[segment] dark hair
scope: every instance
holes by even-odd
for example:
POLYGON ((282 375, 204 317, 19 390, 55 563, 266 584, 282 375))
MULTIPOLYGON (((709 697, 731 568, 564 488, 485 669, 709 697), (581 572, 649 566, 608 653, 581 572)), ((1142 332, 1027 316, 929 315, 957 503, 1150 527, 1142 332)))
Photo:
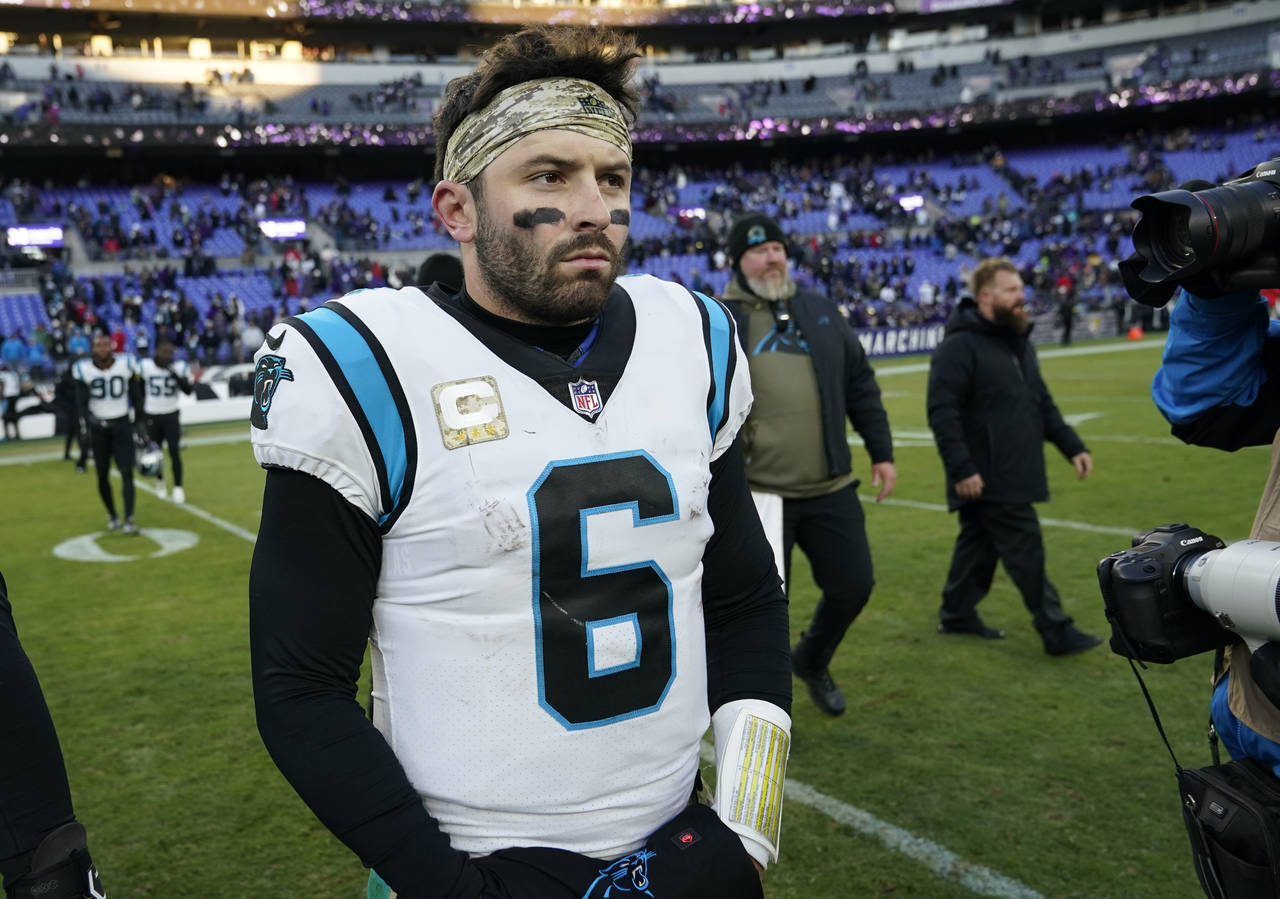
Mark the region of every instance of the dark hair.
POLYGON ((447 85, 444 100, 433 117, 436 146, 434 177, 437 182, 443 179, 444 158, 452 134, 467 115, 482 109, 502 90, 524 82, 547 77, 579 78, 597 84, 622 106, 630 123, 636 120, 639 96, 630 83, 639 54, 634 36, 598 26, 552 26, 540 25, 526 28, 501 40, 486 51, 474 71, 453 79, 447 85))

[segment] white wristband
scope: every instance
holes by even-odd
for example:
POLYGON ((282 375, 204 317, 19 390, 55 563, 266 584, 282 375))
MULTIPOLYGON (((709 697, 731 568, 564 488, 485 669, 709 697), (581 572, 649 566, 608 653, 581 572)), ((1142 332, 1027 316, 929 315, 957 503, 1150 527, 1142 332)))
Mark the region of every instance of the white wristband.
POLYGON ((791 719, 781 708, 761 700, 738 700, 721 706, 712 716, 717 768, 714 808, 721 820, 741 838, 748 853, 764 867, 778 856, 786 765, 789 756, 791 719))

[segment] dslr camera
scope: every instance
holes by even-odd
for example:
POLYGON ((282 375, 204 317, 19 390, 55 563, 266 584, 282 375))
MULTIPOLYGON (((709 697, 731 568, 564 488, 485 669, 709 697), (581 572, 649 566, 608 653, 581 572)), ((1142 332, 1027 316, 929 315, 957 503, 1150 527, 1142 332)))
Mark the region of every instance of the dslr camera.
POLYGON ((1239 178, 1218 186, 1206 181, 1187 182, 1178 189, 1137 197, 1130 205, 1141 214, 1132 234, 1135 253, 1119 265, 1125 289, 1135 301, 1159 308, 1169 300, 1178 286, 1184 286, 1197 297, 1210 298, 1244 290, 1274 287, 1280 278, 1280 158, 1257 165, 1239 178))
MULTIPOLYGON (((1134 536, 1132 548, 1109 555, 1098 564, 1098 576, 1112 629, 1111 650, 1133 660, 1168 663, 1240 640, 1250 647, 1248 669, 1255 684, 1273 705, 1280 707, 1280 680, 1276 653, 1280 631, 1280 543, 1250 539, 1229 545, 1187 524, 1169 524, 1134 536)), ((1264 753, 1219 764, 1212 729, 1215 765, 1201 768, 1182 768, 1177 762, 1144 683, 1142 687, 1157 727, 1175 765, 1183 822, 1189 837, 1196 874, 1207 899, 1274 899, 1280 895, 1280 782, 1275 778, 1275 760, 1264 753)))
POLYGON ((1158 527, 1133 537, 1132 548, 1106 556, 1098 565, 1098 577, 1112 631, 1110 646, 1113 652, 1143 662, 1167 663, 1221 647, 1238 638, 1247 644, 1258 662, 1280 648, 1274 641, 1280 640, 1280 543, 1251 539, 1227 545, 1222 540, 1181 522, 1158 527))

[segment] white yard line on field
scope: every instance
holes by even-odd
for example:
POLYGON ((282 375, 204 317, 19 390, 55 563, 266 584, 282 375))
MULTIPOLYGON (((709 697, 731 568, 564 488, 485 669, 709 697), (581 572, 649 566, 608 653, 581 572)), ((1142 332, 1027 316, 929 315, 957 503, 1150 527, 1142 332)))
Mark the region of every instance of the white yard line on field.
MULTIPOLYGON (((1150 339, 1136 342, 1107 344, 1100 346, 1086 346, 1043 350, 1037 349, 1037 358, 1044 359, 1102 354, 1146 349, 1150 350, 1161 349, 1164 344, 1163 338, 1155 340, 1150 339)), ((893 365, 877 366, 874 371, 877 378, 888 375, 927 372, 929 368, 929 361, 893 365)))
MULTIPOLYGON (((1129 537, 1148 529, 1096 525, 1091 523, 1042 517, 1039 520, 1042 525, 1065 528, 1094 533, 1108 534, 1129 537)), ((888 498, 879 503, 885 506, 899 506, 930 511, 943 512, 949 511, 946 505, 912 500, 888 498)), ((875 496, 871 494, 859 494, 860 500, 865 503, 875 503, 875 496)))
MULTIPOLYGON (((1088 443, 1116 443, 1187 447, 1187 443, 1173 437, 1129 435, 1117 434, 1098 434, 1087 432, 1081 436, 1088 443)), ((932 433, 926 430, 893 429, 893 443, 895 447, 909 447, 935 446, 932 433)), ((852 446, 864 446, 863 440, 856 435, 848 435, 847 442, 852 446)), ((1261 445, 1254 447, 1242 447, 1240 451, 1259 449, 1271 450, 1269 445, 1261 445)))
MULTIPOLYGON (((175 508, 183 510, 252 544, 256 542, 256 535, 249 531, 210 513, 197 506, 185 502, 183 503, 171 503, 175 508)), ((135 477, 134 482, 136 488, 157 497, 158 491, 141 478, 135 477)), ((119 472, 113 468, 111 474, 113 478, 119 479, 119 472)))
MULTIPOLYGON (((943 846, 884 821, 863 810, 827 795, 794 778, 787 778, 784 793, 786 800, 808 806, 837 822, 878 840, 888 848, 904 855, 928 869, 941 879, 957 884, 980 896, 996 897, 1000 899, 1044 899, 1042 894, 1017 881, 985 867, 968 862, 943 846)), ((703 761, 715 764, 714 748, 705 741, 700 748, 703 761)))
MULTIPOLYGON (((249 438, 247 433, 231 433, 198 437, 184 438, 180 444, 183 449, 194 446, 214 445, 238 442, 248 442, 249 438)), ((35 463, 63 459, 61 450, 45 450, 47 451, 7 456, 0 456, 0 466, 35 463)))

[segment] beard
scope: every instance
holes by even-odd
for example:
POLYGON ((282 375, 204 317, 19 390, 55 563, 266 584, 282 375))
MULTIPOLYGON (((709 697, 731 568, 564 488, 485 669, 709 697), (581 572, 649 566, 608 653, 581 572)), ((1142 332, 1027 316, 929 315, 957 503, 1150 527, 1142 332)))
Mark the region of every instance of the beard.
POLYGON ((478 205, 475 257, 482 276, 497 300, 524 320, 541 325, 565 326, 592 319, 599 313, 624 266, 621 251, 601 232, 578 234, 554 244, 543 257, 533 245, 531 237, 515 230, 503 232, 482 205, 478 205), (560 261, 585 249, 598 249, 608 254, 610 265, 605 271, 586 270, 567 275, 557 272, 556 266, 560 261))
POLYGON ((748 287, 755 295, 767 301, 774 302, 788 299, 795 294, 795 285, 788 271, 783 270, 779 273, 770 273, 760 278, 752 278, 744 277, 748 287))
POLYGON ((1030 326, 1030 322, 1024 310, 1017 310, 1010 308, 997 308, 992 311, 992 320, 998 325, 1008 329, 1019 335, 1025 334, 1030 326))

